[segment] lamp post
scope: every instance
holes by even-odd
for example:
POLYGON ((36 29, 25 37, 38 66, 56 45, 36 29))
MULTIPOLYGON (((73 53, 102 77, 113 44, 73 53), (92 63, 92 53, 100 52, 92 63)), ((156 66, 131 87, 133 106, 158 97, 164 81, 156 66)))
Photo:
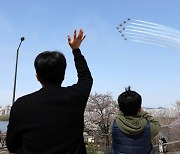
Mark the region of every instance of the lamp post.
POLYGON ((15 70, 14 83, 13 94, 12 105, 15 101, 15 98, 16 86, 17 73, 18 59, 19 53, 19 49, 21 45, 22 41, 26 40, 25 39, 23 36, 20 40, 21 40, 19 45, 17 49, 16 57, 16 61, 15 70))

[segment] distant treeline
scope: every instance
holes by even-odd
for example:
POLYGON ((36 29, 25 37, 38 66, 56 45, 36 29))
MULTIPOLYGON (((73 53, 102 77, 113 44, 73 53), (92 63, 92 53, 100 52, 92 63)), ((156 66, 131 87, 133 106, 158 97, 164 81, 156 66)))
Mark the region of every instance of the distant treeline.
POLYGON ((0 115, 0 121, 8 121, 9 119, 9 115, 0 115))

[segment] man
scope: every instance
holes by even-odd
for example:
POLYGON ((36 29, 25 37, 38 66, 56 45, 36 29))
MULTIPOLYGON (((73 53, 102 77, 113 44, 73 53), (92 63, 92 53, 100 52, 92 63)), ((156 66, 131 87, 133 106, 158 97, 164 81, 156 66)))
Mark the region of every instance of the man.
POLYGON ((162 153, 163 153, 163 142, 160 138, 158 144, 159 142, 159 152, 162 153))
POLYGON ((56 51, 50 52, 48 51, 40 53, 36 58, 34 63, 37 75, 37 80, 41 83, 42 87, 40 90, 28 95, 22 97, 16 100, 11 109, 9 123, 7 133, 7 146, 9 151, 18 154, 86 154, 86 151, 83 137, 84 119, 84 112, 91 89, 93 80, 85 59, 84 58, 79 48, 85 37, 81 28, 77 35, 75 29, 73 40, 68 34, 68 42, 72 50, 78 75, 78 83, 71 86, 64 87, 60 86, 64 78, 66 66, 66 60, 63 54, 56 51))
POLYGON ((167 142, 165 138, 161 138, 160 140, 159 138, 159 151, 160 153, 167 152, 166 145, 167 142))
POLYGON ((136 92, 130 90, 130 87, 128 87, 125 92, 119 95, 118 100, 119 108, 120 110, 115 120, 114 121, 112 128, 112 141, 111 154, 153 154, 153 148, 151 143, 151 139, 157 135, 160 129, 160 125, 159 125, 158 121, 147 112, 143 111, 141 108, 142 99, 140 95, 136 92))

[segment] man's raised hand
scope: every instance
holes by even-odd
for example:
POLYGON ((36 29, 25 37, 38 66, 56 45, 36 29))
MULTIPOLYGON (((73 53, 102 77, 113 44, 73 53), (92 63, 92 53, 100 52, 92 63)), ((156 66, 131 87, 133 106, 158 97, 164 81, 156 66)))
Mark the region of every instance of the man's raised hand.
POLYGON ((76 31, 75 29, 74 32, 74 36, 72 40, 69 34, 68 37, 68 42, 69 44, 72 49, 72 50, 77 49, 80 47, 81 43, 84 39, 84 38, 87 36, 83 34, 83 31, 84 30, 80 29, 77 36, 76 31))

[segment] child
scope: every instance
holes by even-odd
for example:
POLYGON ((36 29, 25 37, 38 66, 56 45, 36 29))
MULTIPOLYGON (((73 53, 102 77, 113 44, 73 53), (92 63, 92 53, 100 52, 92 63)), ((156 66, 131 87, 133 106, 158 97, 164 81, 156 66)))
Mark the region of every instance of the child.
POLYGON ((121 94, 120 94, 118 98, 119 112, 116 118, 113 123, 112 130, 112 141, 111 154, 153 154, 153 149, 151 141, 151 139, 157 135, 160 129, 160 126, 157 120, 153 117, 147 112, 143 111, 141 108, 142 99, 140 95, 136 92, 135 91, 131 91, 130 87, 129 87, 124 90, 126 91, 121 94))

